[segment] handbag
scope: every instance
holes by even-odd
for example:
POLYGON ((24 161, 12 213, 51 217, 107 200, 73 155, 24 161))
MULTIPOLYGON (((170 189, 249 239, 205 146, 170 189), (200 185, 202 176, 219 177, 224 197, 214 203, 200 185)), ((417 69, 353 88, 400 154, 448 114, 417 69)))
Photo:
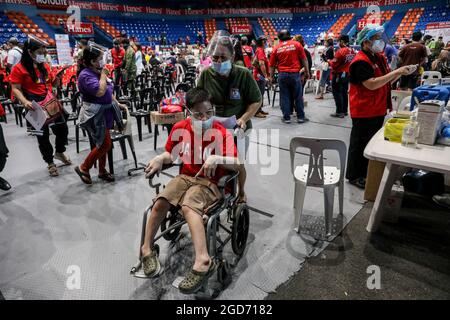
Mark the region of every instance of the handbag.
POLYGON ((47 119, 45 122, 45 126, 46 125, 53 122, 60 117, 63 113, 63 109, 61 104, 58 99, 54 96, 51 90, 47 90, 47 94, 45 99, 42 101, 37 103, 43 108, 41 109, 43 109, 47 119))

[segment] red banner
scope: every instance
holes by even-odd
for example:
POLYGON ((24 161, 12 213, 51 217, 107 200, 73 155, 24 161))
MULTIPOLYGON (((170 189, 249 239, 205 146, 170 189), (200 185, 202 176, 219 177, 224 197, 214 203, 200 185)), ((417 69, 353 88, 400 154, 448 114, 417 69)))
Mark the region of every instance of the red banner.
POLYGON ((232 26, 231 29, 231 33, 234 34, 251 34, 251 32, 252 30, 250 25, 239 25, 237 26, 232 26))
POLYGON ((67 31, 69 34, 80 35, 90 35, 94 33, 93 23, 86 23, 82 22, 77 25, 78 24, 68 24, 67 27, 67 31))
POLYGON ((395 6, 416 3, 426 3, 428 0, 362 0, 345 3, 333 3, 329 5, 312 5, 308 7, 280 8, 249 8, 235 9, 231 8, 223 9, 210 9, 188 10, 175 10, 163 8, 155 8, 143 6, 133 6, 100 2, 95 2, 76 0, 0 0, 0 3, 11 4, 34 5, 38 8, 42 8, 56 10, 65 10, 68 5, 75 5, 80 7, 80 9, 91 10, 109 11, 133 13, 141 13, 166 15, 226 15, 235 14, 239 15, 260 14, 283 14, 298 13, 321 12, 340 10, 366 8, 372 5, 381 6, 395 6))
POLYGON ((41 9, 60 10, 66 10, 69 5, 68 1, 66 0, 35 0, 36 6, 37 8, 41 9))
POLYGON ((439 22, 431 23, 427 24, 426 28, 427 30, 434 29, 445 29, 450 28, 450 21, 447 21, 443 22, 439 22))

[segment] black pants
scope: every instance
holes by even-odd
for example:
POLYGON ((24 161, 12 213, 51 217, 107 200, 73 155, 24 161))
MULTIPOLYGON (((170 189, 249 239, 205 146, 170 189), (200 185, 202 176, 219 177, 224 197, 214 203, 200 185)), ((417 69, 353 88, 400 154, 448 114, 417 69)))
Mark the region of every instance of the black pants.
MULTIPOLYGON (((52 131, 56 137, 55 140, 55 149, 57 153, 62 153, 66 151, 66 147, 65 147, 68 143, 68 130, 67 123, 66 122, 55 124, 51 127, 52 131)), ((53 163, 53 148, 49 138, 49 126, 45 125, 42 129, 44 133, 42 136, 36 136, 38 141, 39 149, 45 162, 49 164, 53 163)))
POLYGON ((399 85, 400 89, 414 89, 419 86, 419 82, 418 84, 419 78, 419 74, 415 74, 414 72, 414 74, 402 76, 400 78, 400 83, 399 85))
POLYGON ((336 114, 343 114, 348 113, 348 90, 349 84, 348 77, 341 77, 341 74, 333 74, 332 83, 332 91, 336 106, 336 114))
POLYGON ((6 160, 8 153, 9 152, 7 147, 6 144, 3 133, 2 127, 0 124, 0 171, 1 173, 4 168, 6 163, 6 160))
POLYGON ((259 80, 257 81, 258 87, 259 88, 262 98, 262 100, 260 108, 259 108, 257 113, 261 112, 263 107, 264 101, 264 96, 266 84, 266 81, 264 80, 259 80))
POLYGON ((364 150, 371 139, 383 125, 384 120, 384 116, 378 116, 380 117, 364 118, 352 118, 353 126, 351 132, 349 149, 348 154, 346 177, 349 180, 354 180, 360 178, 366 178, 367 174, 368 160, 364 156, 364 150))

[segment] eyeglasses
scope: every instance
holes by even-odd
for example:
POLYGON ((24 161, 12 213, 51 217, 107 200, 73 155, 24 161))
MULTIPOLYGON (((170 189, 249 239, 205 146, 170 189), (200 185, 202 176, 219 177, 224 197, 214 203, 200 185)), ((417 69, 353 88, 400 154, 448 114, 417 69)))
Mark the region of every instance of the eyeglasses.
POLYGON ((229 57, 223 55, 221 56, 213 56, 211 57, 213 62, 223 61, 229 60, 229 57))
POLYGON ((215 115, 215 109, 213 108, 211 109, 209 109, 205 112, 192 112, 191 110, 187 109, 190 115, 194 118, 198 120, 200 120, 204 118, 206 118, 208 119, 215 115))

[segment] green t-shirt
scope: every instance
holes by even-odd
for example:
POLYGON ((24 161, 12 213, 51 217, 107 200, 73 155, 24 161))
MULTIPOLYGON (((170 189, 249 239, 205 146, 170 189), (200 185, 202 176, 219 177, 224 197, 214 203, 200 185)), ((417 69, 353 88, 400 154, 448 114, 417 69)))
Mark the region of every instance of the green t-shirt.
MULTIPOLYGON (((211 101, 216 110, 216 115, 220 117, 230 117, 234 115, 239 119, 247 110, 249 105, 262 100, 261 94, 257 84, 249 70, 243 67, 233 65, 232 69, 228 77, 221 76, 211 68, 205 69, 201 74, 198 82, 197 87, 202 88, 209 92, 211 96, 211 101)), ((251 119, 246 124, 248 129, 252 128, 251 119)))

